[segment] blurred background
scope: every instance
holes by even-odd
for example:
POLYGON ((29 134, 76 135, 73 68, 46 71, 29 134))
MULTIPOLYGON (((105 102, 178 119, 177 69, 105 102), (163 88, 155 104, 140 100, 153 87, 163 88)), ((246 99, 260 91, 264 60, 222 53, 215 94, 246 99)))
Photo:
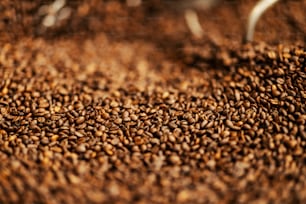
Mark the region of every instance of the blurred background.
MULTIPOLYGON (((189 2, 185 0, 88 0, 38 0, 34 1, 30 0, 2 0, 0 3, 0 41, 16 40, 25 36, 30 37, 42 37, 47 39, 51 39, 60 37, 83 36, 90 36, 102 32, 116 39, 123 39, 127 40, 140 39, 159 42, 166 41, 176 43, 184 41, 194 40, 187 27, 184 19, 184 15, 182 9, 178 9, 181 2, 189 2)), ((221 0, 218 4, 208 9, 195 9, 198 14, 201 26, 203 27, 205 34, 202 39, 195 40, 198 43, 211 42, 219 44, 234 43, 240 43, 245 33, 246 23, 249 13, 257 1, 253 0, 221 0)), ((306 38, 306 0, 285 0, 279 2, 267 11, 258 22, 255 34, 255 41, 264 41, 270 43, 294 43, 305 44, 306 38)))

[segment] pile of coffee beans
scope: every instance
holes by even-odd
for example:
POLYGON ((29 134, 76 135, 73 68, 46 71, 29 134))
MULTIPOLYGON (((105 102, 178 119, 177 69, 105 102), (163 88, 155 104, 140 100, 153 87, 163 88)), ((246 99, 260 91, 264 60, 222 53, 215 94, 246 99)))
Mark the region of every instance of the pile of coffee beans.
MULTIPOLYGON (((54 45, 40 40, 27 40, 18 44, 4 44, 0 51, 0 203, 273 203, 306 203, 306 128, 306 49, 296 46, 269 46, 264 44, 244 45, 234 52, 230 51, 220 54, 220 67, 206 67, 201 70, 165 59, 160 63, 150 61, 150 48, 133 45, 112 44, 110 49, 87 51, 94 48, 90 43, 83 47, 84 52, 75 50, 73 45, 58 44, 54 45), (118 56, 112 62, 108 55, 118 56), (140 51, 132 55, 129 49, 140 51), (140 60, 135 62, 135 55, 140 60), (100 53, 100 58, 94 58, 100 53)), ((98 39, 105 47, 108 42, 104 39, 98 39)))

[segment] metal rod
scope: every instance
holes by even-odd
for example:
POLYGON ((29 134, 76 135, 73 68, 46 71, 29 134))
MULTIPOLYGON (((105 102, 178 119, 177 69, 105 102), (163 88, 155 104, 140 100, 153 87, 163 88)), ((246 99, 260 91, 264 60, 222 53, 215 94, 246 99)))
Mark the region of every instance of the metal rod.
POLYGON ((272 5, 278 1, 279 0, 260 0, 255 6, 251 12, 248 19, 247 31, 246 38, 247 41, 252 41, 253 39, 255 27, 259 19, 268 8, 272 6, 272 5))

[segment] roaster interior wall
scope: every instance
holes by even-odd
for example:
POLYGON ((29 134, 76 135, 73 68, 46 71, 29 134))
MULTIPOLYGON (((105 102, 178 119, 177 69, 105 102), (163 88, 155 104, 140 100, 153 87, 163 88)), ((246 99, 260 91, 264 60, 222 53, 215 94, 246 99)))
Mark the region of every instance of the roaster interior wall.
MULTIPOLYGON (((170 0, 163 1, 161 0, 142 1, 141 5, 134 7, 127 7, 125 1, 98 1, 94 0, 86 1, 66 1, 61 8, 55 11, 42 11, 44 7, 57 1, 1 1, 1 34, 7 37, 24 36, 39 36, 52 38, 83 34, 90 35, 100 32, 104 32, 116 38, 120 37, 126 40, 132 37, 140 39, 161 41, 170 39, 174 41, 188 41, 191 37, 186 27, 184 19, 184 13, 173 6, 177 4, 170 0), (52 25, 44 26, 44 22, 47 16, 54 16, 58 19, 52 25), (62 19, 58 16, 63 16, 65 9, 68 15, 62 19), (156 30, 161 31, 156 34, 156 30)), ((285 1, 278 3, 268 10, 260 20, 256 29, 255 40, 262 40, 273 43, 296 42, 305 42, 305 17, 304 13, 305 1, 285 1)), ((225 0, 207 10, 198 10, 200 20, 206 35, 199 42, 206 42, 218 37, 227 40, 241 42, 242 38, 245 34, 245 30, 248 14, 257 1, 234 0, 225 0)))

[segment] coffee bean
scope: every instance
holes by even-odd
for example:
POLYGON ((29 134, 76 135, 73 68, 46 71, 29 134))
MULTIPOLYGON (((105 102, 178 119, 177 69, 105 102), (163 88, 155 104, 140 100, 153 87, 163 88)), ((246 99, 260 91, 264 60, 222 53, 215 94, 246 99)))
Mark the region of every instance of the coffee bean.
POLYGON ((82 117, 77 118, 76 123, 77 124, 81 124, 85 121, 85 117, 81 116, 82 117))
POLYGON ((86 151, 86 147, 85 144, 81 144, 77 146, 76 151, 80 153, 82 153, 86 151))

